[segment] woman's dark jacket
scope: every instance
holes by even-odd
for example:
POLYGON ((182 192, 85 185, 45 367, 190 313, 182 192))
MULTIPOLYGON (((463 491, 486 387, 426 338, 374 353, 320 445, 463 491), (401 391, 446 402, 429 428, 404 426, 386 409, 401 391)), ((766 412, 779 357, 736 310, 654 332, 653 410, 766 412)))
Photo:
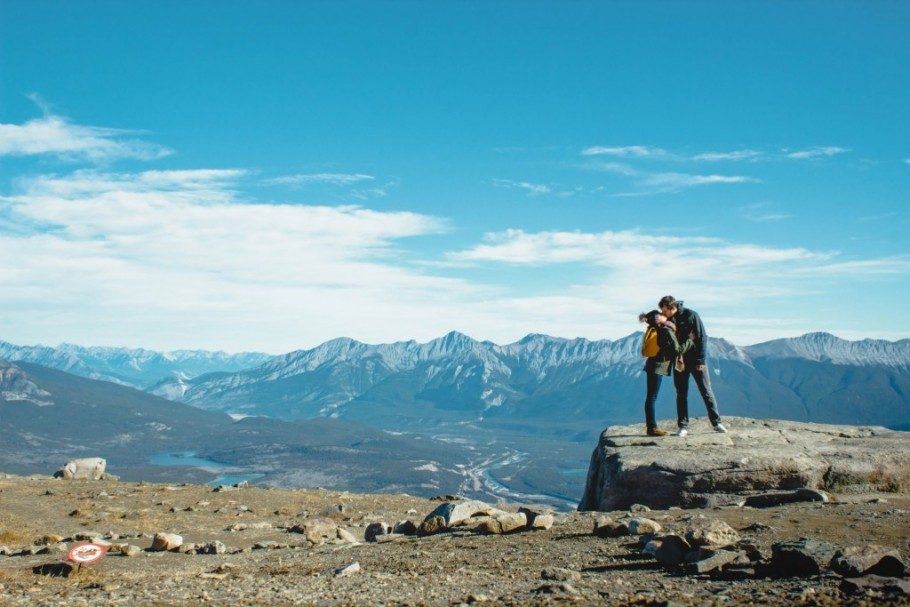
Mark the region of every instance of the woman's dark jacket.
POLYGON ((674 330, 668 326, 662 326, 657 328, 659 350, 657 355, 646 359, 644 370, 648 373, 653 373, 659 375, 666 376, 670 375, 677 357, 691 349, 693 345, 692 339, 687 338, 684 342, 680 343, 674 330))

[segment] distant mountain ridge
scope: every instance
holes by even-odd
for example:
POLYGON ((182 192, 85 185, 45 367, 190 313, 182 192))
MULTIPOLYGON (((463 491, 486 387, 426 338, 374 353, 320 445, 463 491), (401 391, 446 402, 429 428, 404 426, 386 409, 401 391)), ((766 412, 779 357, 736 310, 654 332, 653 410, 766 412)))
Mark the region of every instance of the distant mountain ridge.
MULTIPOLYGON (((505 423, 605 419, 614 422, 638 417, 642 395, 640 332, 615 340, 565 339, 533 334, 511 344, 499 345, 453 332, 423 344, 412 341, 370 345, 346 338, 335 339, 311 349, 286 353, 254 368, 232 373, 217 373, 161 384, 153 390, 201 407, 286 418, 340 416, 398 429, 399 425, 465 420, 505 423)), ((910 340, 892 342, 881 340, 847 341, 825 333, 815 333, 743 347, 713 337, 709 344, 709 356, 720 401, 731 414, 841 423, 903 423, 910 420, 910 340)), ((693 414, 701 406, 693 390, 693 414)))
POLYGON ((0 341, 0 359, 28 362, 57 369, 83 377, 108 381, 143 389, 161 381, 166 377, 178 376, 188 378, 216 371, 235 371, 260 365, 272 357, 268 354, 253 352, 231 354, 219 351, 193 350, 179 350, 168 352, 161 352, 139 348, 111 347, 86 347, 64 343, 56 347, 42 346, 22 346, 0 341))
MULTIPOLYGON (((537 425, 549 423, 580 425, 594 418, 624 423, 640 416, 641 386, 640 332, 615 340, 565 339, 533 333, 511 344, 500 345, 453 332, 425 343, 406 341, 373 345, 341 337, 315 347, 274 356, 257 353, 231 355, 219 352, 189 351, 162 353, 141 349, 80 347, 65 344, 57 348, 15 346, 0 341, 0 358, 36 362, 82 376, 142 386, 156 395, 198 406, 227 412, 294 419, 324 416, 342 417, 393 430, 424 428, 440 423, 484 422, 488 424, 537 425)), ((722 413, 836 423, 906 424, 910 419, 910 340, 845 340, 824 332, 741 347, 719 338, 711 338, 708 351, 722 413)), ((699 412, 700 402, 693 389, 692 414, 699 412)), ((664 402, 672 401, 671 385, 660 395, 664 402)))

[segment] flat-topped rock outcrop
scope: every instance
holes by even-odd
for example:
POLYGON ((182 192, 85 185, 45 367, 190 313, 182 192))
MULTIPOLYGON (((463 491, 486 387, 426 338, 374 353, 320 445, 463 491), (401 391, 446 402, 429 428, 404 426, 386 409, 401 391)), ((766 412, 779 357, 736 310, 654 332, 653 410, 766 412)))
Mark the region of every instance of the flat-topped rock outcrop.
POLYGON ((910 487, 910 433, 893 431, 881 427, 834 425, 727 417, 723 420, 729 430, 727 434, 715 433, 705 418, 694 421, 686 438, 644 436, 642 424, 610 427, 604 430, 592 455, 585 493, 578 510, 619 510, 637 503, 654 508, 683 507, 705 507, 734 504, 760 505, 768 500, 765 494, 806 489, 836 492, 906 492, 910 487))

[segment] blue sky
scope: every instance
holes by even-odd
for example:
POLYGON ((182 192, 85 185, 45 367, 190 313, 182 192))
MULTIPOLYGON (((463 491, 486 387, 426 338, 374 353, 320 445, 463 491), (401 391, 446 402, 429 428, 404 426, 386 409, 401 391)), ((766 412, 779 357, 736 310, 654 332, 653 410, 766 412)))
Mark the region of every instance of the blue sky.
POLYGON ((823 329, 848 338, 910 338, 907 323, 894 322, 910 292, 907 195, 910 177, 909 5, 905 3, 597 2, 0 2, 0 255, 0 338, 11 342, 286 351, 344 335, 372 342, 432 338, 454 329, 503 344, 533 331, 566 337, 617 338, 637 330, 636 315, 670 292, 701 312, 710 333, 743 344, 823 329))

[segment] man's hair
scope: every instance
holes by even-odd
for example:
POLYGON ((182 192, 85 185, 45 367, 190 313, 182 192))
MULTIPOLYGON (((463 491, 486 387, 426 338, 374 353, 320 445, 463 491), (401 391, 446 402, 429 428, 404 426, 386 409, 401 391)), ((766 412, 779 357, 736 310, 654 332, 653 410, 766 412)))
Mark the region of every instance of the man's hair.
POLYGON ((658 308, 662 309, 666 307, 670 307, 677 304, 677 300, 671 295, 667 295, 662 297, 658 303, 658 308))

